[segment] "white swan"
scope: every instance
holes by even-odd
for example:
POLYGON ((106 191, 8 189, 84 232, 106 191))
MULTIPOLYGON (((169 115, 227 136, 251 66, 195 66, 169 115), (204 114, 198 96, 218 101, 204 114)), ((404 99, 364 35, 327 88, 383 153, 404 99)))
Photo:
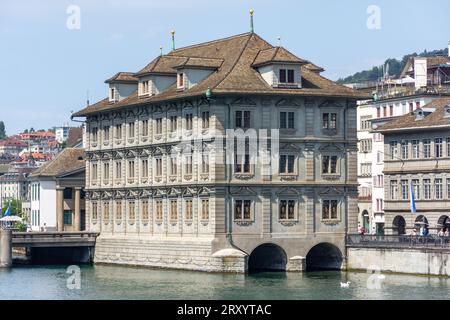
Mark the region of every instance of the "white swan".
POLYGON ((348 288, 351 282, 349 281, 348 281, 345 283, 341 282, 340 284, 341 288, 348 288))

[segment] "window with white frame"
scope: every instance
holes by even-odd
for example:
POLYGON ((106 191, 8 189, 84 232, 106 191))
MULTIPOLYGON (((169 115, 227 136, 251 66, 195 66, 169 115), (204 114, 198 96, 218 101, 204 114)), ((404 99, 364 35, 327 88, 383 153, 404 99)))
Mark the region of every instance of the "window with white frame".
POLYGON ((178 204, 177 200, 171 200, 170 203, 170 220, 173 221, 177 221, 178 219, 178 204))
POLYGON ((105 181, 106 183, 109 179, 109 176, 110 164, 108 163, 104 163, 103 172, 103 178, 105 181))
POLYGON ((177 130, 177 117, 176 115, 172 115, 171 117, 170 115, 170 132, 176 132, 177 130))
POLYGON ((155 134, 162 134, 163 132, 163 125, 162 120, 164 119, 160 118, 157 118, 155 121, 156 125, 155 126, 155 134))
POLYGON ((192 155, 187 155, 183 158, 185 159, 184 168, 184 174, 189 175, 191 175, 193 171, 192 155))
POLYGON ((279 128, 282 129, 294 129, 295 127, 295 112, 287 112, 283 111, 281 112, 280 113, 280 124, 279 128))
POLYGON ((141 217, 143 221, 145 221, 149 220, 149 201, 147 200, 142 200, 141 207, 142 205, 142 217, 141 217))
POLYGON ((134 138, 135 134, 135 124, 134 122, 130 122, 129 124, 128 122, 128 138, 134 138))
POLYGON ((115 101, 116 99, 116 91, 114 87, 111 87, 109 90, 109 101, 115 101))
POLYGON ((372 150, 372 139, 362 139, 360 142, 360 152, 367 153, 371 152, 372 150))
POLYGON ((251 211, 252 201, 250 200, 236 200, 235 203, 234 214, 235 220, 251 220, 251 211))
POLYGON ((439 200, 443 198, 443 190, 442 179, 440 178, 436 178, 435 180, 434 178, 435 186, 434 185, 435 193, 435 199, 439 200))
POLYGON ((377 164, 379 164, 383 162, 384 156, 383 152, 381 151, 377 151, 377 164))
POLYGON ((184 77, 184 73, 178 73, 177 76, 177 87, 180 89, 184 88, 185 84, 184 77))
POLYGON ((98 171, 98 164, 96 163, 92 163, 92 168, 91 177, 93 181, 97 180, 98 176, 97 177, 98 171))
POLYGON ((189 130, 193 130, 193 114, 191 113, 189 113, 185 115, 186 126, 186 130, 191 131, 189 130))
POLYGON ((93 203, 92 201, 92 218, 93 220, 97 220, 98 218, 98 204, 95 200, 93 203))
POLYGON ((366 131, 371 129, 371 116, 361 116, 360 119, 360 130, 362 130, 366 131))
POLYGON ((338 174, 338 156, 336 155, 322 155, 322 174, 325 175, 333 175, 338 174))
POLYGON ((128 178, 134 178, 135 176, 135 161, 133 160, 128 160, 128 178))
POLYGON ((323 113, 322 116, 322 128, 326 130, 336 130, 337 128, 337 113, 323 113))
POLYGON ((162 221, 163 219, 163 201, 161 200, 157 200, 155 204, 156 208, 156 217, 155 217, 157 221, 162 221))
POLYGON ((129 201, 129 207, 128 218, 130 221, 134 221, 136 218, 136 209, 135 202, 133 201, 129 201))
POLYGON ((118 140, 122 139, 122 124, 116 124, 115 129, 115 138, 118 140))
POLYGON ((92 142, 98 142, 98 127, 93 127, 92 130, 92 142))
POLYGON ((189 221, 192 220, 193 220, 193 200, 191 199, 186 199, 185 202, 185 219, 189 221))
POLYGON ((282 174, 294 174, 295 172, 295 155, 285 155, 281 154, 279 160, 279 173, 282 174))
POLYGON ((414 198, 415 200, 420 199, 420 183, 419 179, 413 179, 412 182, 412 186, 414 194, 414 198))
POLYGON ((204 153, 203 155, 202 153, 202 173, 209 173, 209 154, 204 153))
POLYGON ((419 140, 413 140, 411 141, 412 153, 412 158, 414 159, 418 159, 420 156, 419 144, 419 140))
POLYGON ((176 156, 172 156, 170 159, 170 175, 175 176, 177 175, 177 158, 176 156))
POLYGON ((398 148, 397 141, 391 141, 389 145, 390 149, 389 151, 390 155, 390 159, 393 160, 397 160, 398 158, 398 148))
POLYGON ((148 159, 142 159, 141 162, 141 177, 146 178, 148 177, 148 168, 149 170, 148 163, 148 159))
POLYGON ((146 118, 146 120, 142 120, 141 125, 142 125, 141 129, 142 127, 142 131, 141 133, 143 137, 147 137, 149 132, 149 122, 146 118))
POLYGON ((241 128, 246 129, 251 127, 251 115, 250 111, 241 111, 239 110, 235 112, 235 127, 237 128, 241 128))
POLYGON ((447 191, 447 199, 450 199, 450 178, 448 178, 446 179, 447 191))
POLYGON ((338 219, 338 201, 336 200, 323 200, 322 203, 322 220, 334 220, 338 219))
POLYGON ((110 220, 110 205, 108 201, 105 201, 103 205, 103 220, 107 222, 110 220))
POLYGON ((115 178, 117 179, 121 179, 122 177, 122 163, 119 159, 119 161, 116 161, 115 166, 116 164, 115 171, 115 175, 116 173, 115 178))
POLYGON ((446 141, 447 157, 450 157, 450 138, 447 138, 446 141))
POLYGON ((122 201, 116 201, 116 220, 122 220, 122 213, 123 209, 122 205, 122 201))
POLYGON ((162 176, 162 158, 156 158, 155 161, 155 176, 160 177, 162 176))
POLYGON ((110 126, 104 126, 103 129, 103 133, 104 141, 107 142, 110 140, 110 126))
POLYGON ((424 199, 427 200, 431 199, 431 180, 429 179, 423 179, 423 185, 424 195, 424 199))
POLYGON ((279 220, 296 220, 295 207, 296 209, 296 201, 294 200, 288 200, 282 199, 284 200, 279 200, 279 220))
POLYGON ((408 180, 401 180, 401 191, 402 199, 404 200, 408 200, 409 198, 409 184, 408 180))
POLYGON ((408 140, 403 140, 401 143, 401 158, 404 159, 408 159, 409 157, 409 144, 408 140))
POLYGON ((431 158, 431 139, 424 139, 423 142, 423 157, 426 158, 431 158))
POLYGON ((434 140, 435 146, 435 156, 436 158, 440 158, 443 157, 443 139, 441 138, 435 138, 435 142, 434 140))
POLYGON ((391 180, 390 183, 390 196, 391 200, 396 200, 398 195, 398 181, 396 180, 391 180))
POLYGON ((376 208, 377 212, 382 212, 384 210, 383 199, 376 199, 376 208))

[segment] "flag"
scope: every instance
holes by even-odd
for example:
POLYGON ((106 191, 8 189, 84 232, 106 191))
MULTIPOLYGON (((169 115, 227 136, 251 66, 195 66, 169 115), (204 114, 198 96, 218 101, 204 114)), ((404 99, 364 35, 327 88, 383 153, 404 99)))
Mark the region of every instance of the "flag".
POLYGON ((10 204, 4 214, 5 217, 8 216, 12 215, 11 214, 11 209, 10 204))
POLYGON ((415 201, 414 188, 412 184, 411 183, 410 190, 410 205, 411 213, 414 214, 416 213, 416 206, 415 201))

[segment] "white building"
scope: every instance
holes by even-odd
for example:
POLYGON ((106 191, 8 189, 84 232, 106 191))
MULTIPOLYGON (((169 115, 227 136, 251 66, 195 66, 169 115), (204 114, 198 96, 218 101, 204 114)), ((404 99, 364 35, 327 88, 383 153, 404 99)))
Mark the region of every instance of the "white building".
POLYGON ((55 128, 55 138, 58 143, 62 143, 66 141, 68 139, 70 128, 68 124, 66 123, 61 127, 55 128))

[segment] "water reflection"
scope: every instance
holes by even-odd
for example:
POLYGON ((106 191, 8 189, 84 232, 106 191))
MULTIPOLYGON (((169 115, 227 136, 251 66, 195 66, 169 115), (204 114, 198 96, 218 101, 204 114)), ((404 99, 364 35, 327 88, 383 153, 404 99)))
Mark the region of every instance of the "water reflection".
POLYGON ((334 299, 449 299, 450 282, 448 278, 417 277, 413 276, 385 274, 383 279, 378 279, 378 275, 363 273, 350 273, 331 271, 296 273, 262 272, 248 275, 208 273, 128 267, 98 265, 94 266, 81 266, 81 290, 68 290, 66 283, 68 276, 65 266, 45 266, 21 267, 0 270, 0 299, 226 299, 334 299), (350 281, 350 288, 340 288, 340 282, 350 281))

